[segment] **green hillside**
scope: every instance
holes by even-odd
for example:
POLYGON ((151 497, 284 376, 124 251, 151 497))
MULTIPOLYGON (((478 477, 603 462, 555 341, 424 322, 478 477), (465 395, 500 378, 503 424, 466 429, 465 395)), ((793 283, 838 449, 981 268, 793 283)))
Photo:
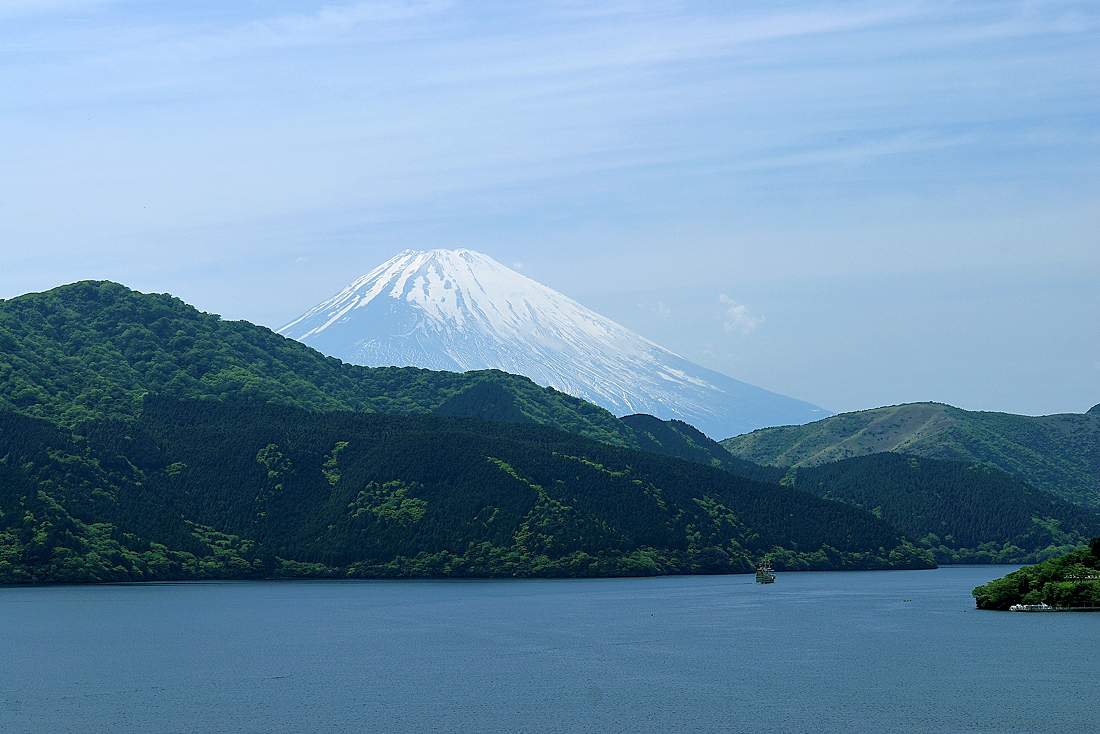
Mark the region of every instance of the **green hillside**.
POLYGON ((832 461, 884 452, 892 452, 966 463, 987 463, 1012 474, 1027 483, 1094 510, 1100 510, 1100 411, 1093 409, 1085 414, 1067 414, 1033 417, 991 412, 973 412, 935 403, 918 403, 843 414, 802 426, 789 426, 763 429, 721 441, 722 446, 738 458, 771 466, 813 466, 832 461))
POLYGON ((115 283, 85 281, 0 302, 0 406, 69 427, 91 419, 137 417, 145 394, 238 403, 291 405, 313 411, 345 410, 398 415, 428 414, 477 417, 488 420, 539 423, 607 443, 712 463, 716 453, 727 463, 737 461, 695 428, 676 421, 665 424, 645 415, 652 430, 636 431, 602 407, 536 384, 524 377, 493 370, 453 373, 411 368, 370 368, 344 363, 247 321, 228 321, 198 310, 167 294, 142 294, 115 283), (685 440, 671 425, 676 423, 707 449, 684 452, 685 440), (666 447, 657 436, 670 440, 666 447))
POLYGON ((973 593, 978 609, 1007 610, 1014 604, 1046 604, 1053 607, 1068 608, 1079 607, 1100 608, 1100 536, 1091 539, 1089 548, 1078 549, 1059 557, 1049 559, 1037 565, 1023 568, 1006 576, 974 589, 973 593))
MULTIPOLYGON (((566 573, 559 560, 515 562, 469 566, 465 545, 409 545, 373 530, 372 570, 364 571, 366 560, 336 560, 290 537, 295 523, 307 525, 315 506, 279 531, 277 542, 236 518, 240 508, 209 513, 242 482, 224 484, 217 466, 253 466, 257 452, 273 443, 275 453, 289 457, 282 440, 271 439, 238 455, 221 455, 221 446, 271 423, 258 405, 309 410, 309 425, 342 424, 352 410, 364 421, 369 415, 422 416, 429 426, 417 438, 435 447, 443 426, 461 426, 462 441, 515 441, 531 435, 538 450, 582 437, 696 463, 747 479, 799 488, 875 512, 945 562, 1026 562, 1065 549, 1087 537, 1094 519, 1004 476, 922 461, 919 482, 903 480, 888 462, 843 462, 808 467, 869 443, 875 450, 899 450, 889 430, 916 438, 907 447, 931 440, 960 423, 947 406, 909 406, 838 417, 796 429, 771 429, 750 434, 756 451, 790 439, 789 431, 827 426, 780 450, 781 460, 811 453, 794 474, 784 466, 763 466, 737 456, 686 423, 639 415, 617 419, 604 409, 497 370, 460 374, 405 368, 369 368, 347 365, 248 322, 229 322, 197 310, 168 295, 140 294, 113 283, 85 282, 0 302, 0 409, 9 428, 0 443, 23 448, 1 452, 0 484, 12 499, 0 524, 24 548, 44 531, 26 524, 28 516, 64 534, 66 541, 42 546, 67 549, 95 568, 94 558, 132 552, 126 537, 140 538, 140 553, 186 554, 155 559, 154 567, 183 579, 212 574, 248 573, 347 573, 353 564, 364 574, 429 573, 406 559, 446 552, 453 563, 447 573, 520 574, 566 573), (188 438, 161 435, 149 407, 195 404, 205 411, 235 410, 262 423, 224 436, 211 426, 195 426, 188 438), (178 484, 188 472, 164 468, 206 466, 200 488, 172 495, 173 482, 149 492, 165 471, 178 484), (193 457, 142 463, 134 447, 140 433, 146 446, 188 448, 193 457), (211 486, 222 488, 203 505, 178 509, 211 486), (505 424, 451 422, 431 415, 480 418, 505 424), (17 443, 19 434, 39 437, 36 448, 17 443), (117 507, 103 497, 130 497, 117 507), (844 434, 842 451, 827 445, 844 434), (567 439, 548 428, 576 434, 567 439)), ((770 547, 778 567, 833 568, 892 562, 888 545, 853 550, 786 531, 773 535, 771 547, 748 540, 760 530, 752 522, 730 537, 747 555, 728 554, 731 565, 700 565, 699 548, 681 547, 679 531, 648 544, 625 532, 617 545, 590 545, 584 552, 601 559, 584 573, 633 573, 623 560, 644 548, 661 548, 655 572, 739 569, 770 547), (823 545, 838 549, 840 556, 816 555, 823 545)), ((473 537, 465 526, 446 536, 501 549, 516 536, 473 537)), ((471 460, 484 473, 480 461, 501 451, 482 447, 474 460, 462 453, 432 455, 439 466, 471 460)), ((23 575, 53 579, 70 572, 42 570, 53 551, 40 550, 23 575)), ((320 536, 334 548, 350 543, 334 521, 320 536)), ((425 449, 395 442, 389 449, 417 457, 425 449)), ((694 494, 682 501, 694 511, 701 499, 694 494)), ((346 440, 316 427, 333 445, 346 440)), ((795 515, 792 521, 813 526, 818 520, 795 515)), ((408 436, 413 422, 391 429, 408 436)), ((574 529, 589 541, 597 532, 574 529)), ((16 541, 0 540, 9 555, 16 541)), ((604 510, 588 513, 606 524, 604 510)), ((341 461, 357 454, 340 448, 341 461)), ((676 464, 658 456, 644 461, 676 464)), ((115 578, 102 568, 95 578, 115 578)))
POLYGON ((148 397, 138 418, 89 420, 73 430, 8 411, 0 412, 0 575, 3 582, 132 580, 282 576, 575 576, 748 571, 767 552, 780 569, 915 568, 932 566, 931 555, 912 546, 894 527, 857 508, 796 490, 739 478, 716 468, 601 443, 535 424, 512 424, 439 416, 389 416, 344 412, 312 413, 294 407, 148 397))
POLYGON ((638 446, 634 433, 607 410, 548 388, 539 387, 527 378, 492 370, 460 374, 408 368, 369 368, 346 364, 246 321, 227 321, 194 308, 167 294, 141 294, 114 283, 85 281, 0 302, 0 406, 70 427, 89 419, 134 417, 140 412, 143 396, 149 392, 177 398, 290 405, 314 411, 348 410, 404 415, 434 412, 539 423, 617 445, 638 446))
POLYGON ((789 469, 782 483, 822 496, 856 504, 887 521, 923 547, 933 550, 939 563, 1032 563, 1065 553, 1087 543, 1089 538, 1100 534, 1100 514, 1030 486, 1004 472, 986 465, 951 462, 887 453, 883 453, 815 466, 789 469))
POLYGON ((771 483, 777 483, 856 505, 891 523, 918 544, 933 551, 938 563, 1032 563, 1072 550, 1100 532, 1100 514, 1025 483, 1010 474, 985 464, 937 460, 885 452, 809 466, 790 467, 764 466, 731 456, 721 445, 680 421, 660 421, 651 416, 639 415, 622 418, 641 437, 651 438, 661 446, 651 450, 724 469, 736 475, 771 483))

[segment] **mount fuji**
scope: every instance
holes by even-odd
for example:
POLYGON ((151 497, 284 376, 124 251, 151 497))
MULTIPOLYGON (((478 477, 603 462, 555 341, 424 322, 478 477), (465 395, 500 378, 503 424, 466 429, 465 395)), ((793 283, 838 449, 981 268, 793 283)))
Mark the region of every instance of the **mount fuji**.
POLYGON ((758 388, 697 365, 482 254, 461 250, 404 251, 277 331, 345 362, 368 366, 409 366, 452 371, 495 369, 523 375, 540 384, 595 403, 620 416, 640 412, 687 422, 717 440, 763 427, 805 423, 832 415, 817 406, 758 388))

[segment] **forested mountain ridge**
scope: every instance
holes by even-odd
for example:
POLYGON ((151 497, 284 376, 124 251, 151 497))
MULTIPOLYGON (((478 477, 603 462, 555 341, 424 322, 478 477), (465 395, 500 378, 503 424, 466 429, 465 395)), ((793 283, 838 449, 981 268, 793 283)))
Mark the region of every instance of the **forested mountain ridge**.
POLYGON ((762 429, 719 442, 734 456, 757 463, 782 467, 811 466, 853 457, 888 452, 970 463, 985 463, 995 466, 1034 486, 1095 510, 1100 510, 1100 413, 1095 408, 1084 414, 1063 414, 1034 417, 992 412, 974 412, 934 403, 916 403, 843 414, 805 425, 762 429))
POLYGON ((794 489, 747 480, 715 468, 601 443, 543 426, 428 415, 392 416, 344 412, 312 413, 292 407, 146 397, 139 418, 86 420, 74 431, 8 411, 0 412, 0 575, 3 582, 133 580, 273 576, 480 576, 619 575, 748 571, 767 552, 779 568, 917 568, 933 566, 930 554, 913 546, 892 526, 857 508, 794 489))
POLYGON ((260 326, 243 321, 227 321, 194 308, 167 294, 142 294, 112 282, 86 281, 0 301, 0 405, 68 427, 89 419, 133 417, 140 413, 143 396, 149 392, 172 397, 291 405, 314 411, 348 410, 394 414, 440 413, 470 415, 500 420, 533 421, 614 444, 639 447, 633 432, 608 411, 579 399, 536 385, 526 378, 493 370, 460 374, 411 368, 369 368, 346 364, 260 326))
MULTIPOLYGON (((314 411, 346 410, 403 415, 432 413, 513 422, 535 422, 612 444, 686 458, 676 429, 654 429, 673 442, 669 449, 649 431, 636 431, 605 409, 550 388, 542 388, 525 377, 492 370, 458 373, 394 367, 371 368, 344 363, 247 321, 227 321, 199 310, 168 294, 143 294, 109 281, 85 281, 0 301, 0 406, 67 426, 105 417, 135 417, 140 411, 144 394, 151 393, 177 398, 290 405, 314 411)), ((695 451, 692 459, 712 464, 715 456, 732 462, 728 453, 693 427, 672 420, 708 446, 702 453, 695 451)))

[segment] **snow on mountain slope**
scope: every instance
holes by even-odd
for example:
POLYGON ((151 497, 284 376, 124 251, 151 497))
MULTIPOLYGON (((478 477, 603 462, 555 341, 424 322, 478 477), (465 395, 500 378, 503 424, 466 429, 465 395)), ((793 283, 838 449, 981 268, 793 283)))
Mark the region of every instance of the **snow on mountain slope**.
POLYGON ((493 368, 527 376, 535 382, 596 403, 619 415, 643 413, 684 420, 717 440, 766 426, 805 423, 831 415, 816 406, 754 387, 692 363, 480 253, 467 250, 407 251, 383 264, 278 331, 345 362, 369 366, 415 366, 439 370, 462 371, 493 368))

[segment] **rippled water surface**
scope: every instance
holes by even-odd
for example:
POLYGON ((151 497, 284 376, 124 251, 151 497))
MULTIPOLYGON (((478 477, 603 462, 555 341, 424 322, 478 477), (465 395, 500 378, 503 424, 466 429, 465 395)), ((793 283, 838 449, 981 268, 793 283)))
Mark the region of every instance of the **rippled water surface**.
POLYGON ((970 589, 1015 568, 986 566, 898 572, 781 573, 775 585, 757 586, 749 576, 533 581, 259 582, 0 589, 0 732, 421 732, 1035 732, 1100 730, 1095 667, 1100 655, 1100 613, 1020 614, 975 611, 970 589))

